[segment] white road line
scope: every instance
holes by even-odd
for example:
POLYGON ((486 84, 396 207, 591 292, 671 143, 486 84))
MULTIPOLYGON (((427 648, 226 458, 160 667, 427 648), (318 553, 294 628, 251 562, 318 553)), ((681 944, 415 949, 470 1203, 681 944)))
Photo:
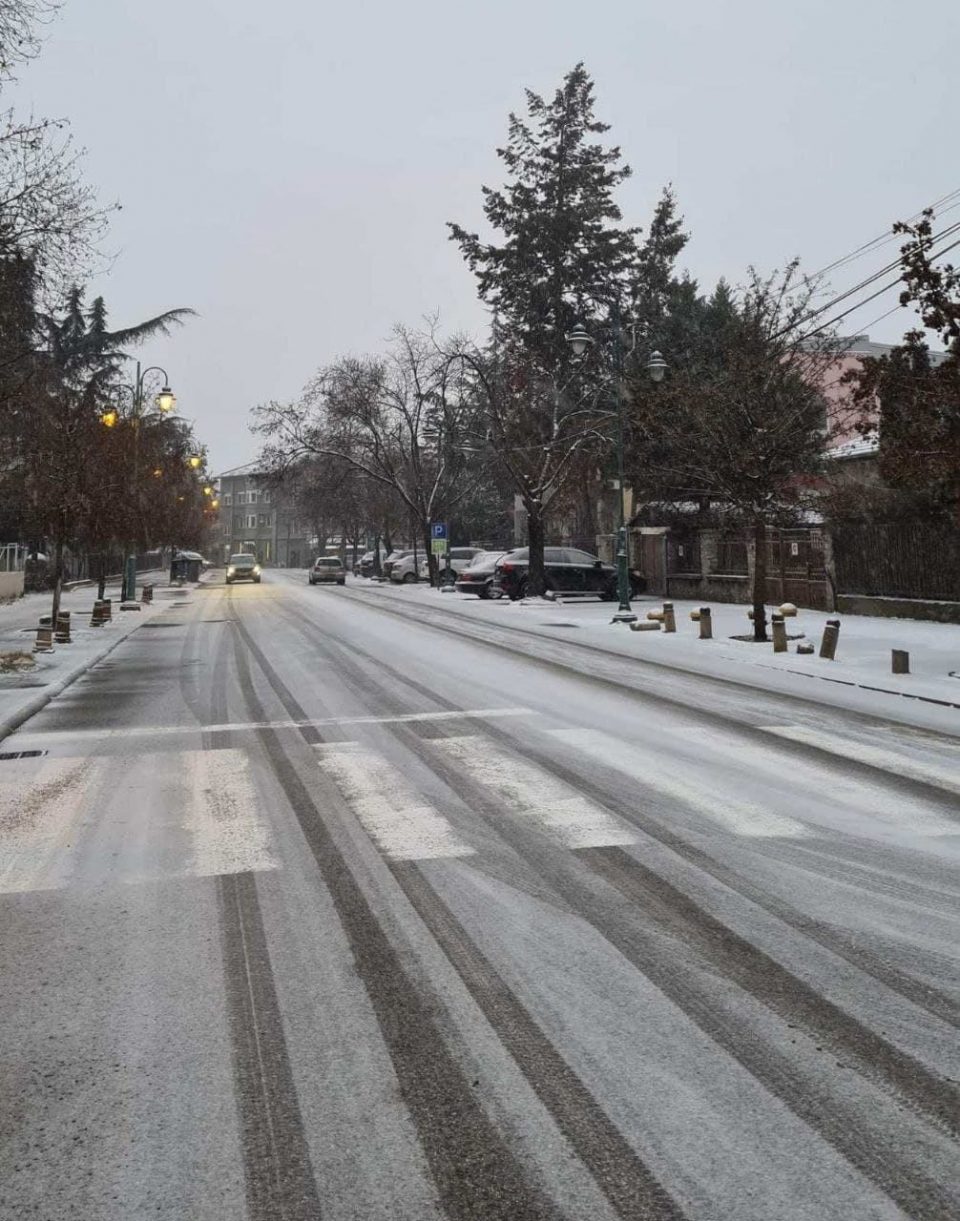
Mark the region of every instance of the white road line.
POLYGON ((762 727, 763 732, 816 747, 829 753, 873 766, 888 772, 929 783, 960 795, 960 761, 951 767, 909 756, 882 746, 875 746, 847 738, 840 738, 822 731, 802 726, 781 725, 762 727))
POLYGON ((334 781, 363 827, 384 853, 393 859, 413 860, 470 856, 475 850, 459 837, 447 819, 409 786, 401 772, 380 756, 352 742, 317 746, 320 769, 334 781))
POLYGON ((536 715, 534 710, 523 707, 413 713, 390 716, 369 716, 335 717, 306 720, 289 720, 222 723, 206 725, 140 726, 77 730, 20 731, 17 743, 42 739, 44 741, 94 739, 106 741, 129 738, 186 735, 207 732, 277 730, 360 724, 383 724, 464 719, 478 719, 536 715))
MULTIPOLYGON (((178 758, 186 778, 188 793, 186 814, 182 824, 192 838, 192 855, 186 872, 194 877, 276 869, 278 865, 272 854, 267 829, 258 816, 258 799, 250 774, 250 764, 245 752, 237 750, 183 752, 174 757, 174 767, 178 758)), ((163 756, 164 767, 170 765, 169 756, 163 756)))
MULTIPOLYGON (((551 736, 636 780, 641 784, 694 807, 697 811, 739 836, 755 838, 796 838, 809 834, 802 823, 753 803, 727 799, 718 792, 716 785, 698 783, 687 774, 678 774, 678 768, 683 766, 681 761, 668 762, 667 757, 648 744, 629 743, 600 731, 581 729, 551 731, 551 736)), ((638 792, 638 802, 643 800, 638 792)))
POLYGON ((596 847, 636 843, 636 833, 624 823, 540 767, 499 749, 488 739, 478 736, 463 736, 436 740, 430 746, 448 755, 474 779, 498 794, 513 812, 534 822, 549 836, 567 848, 596 847))

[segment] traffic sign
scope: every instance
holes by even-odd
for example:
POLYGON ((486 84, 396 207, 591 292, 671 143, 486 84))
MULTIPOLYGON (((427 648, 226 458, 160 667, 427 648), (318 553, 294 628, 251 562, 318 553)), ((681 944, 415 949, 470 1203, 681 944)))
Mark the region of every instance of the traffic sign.
POLYGON ((431 542, 431 546, 432 554, 440 556, 444 556, 447 551, 447 540, 444 538, 438 538, 434 537, 431 542))
POLYGON ((442 522, 433 522, 431 525, 431 536, 433 540, 446 540, 448 536, 447 533, 447 524, 442 522))

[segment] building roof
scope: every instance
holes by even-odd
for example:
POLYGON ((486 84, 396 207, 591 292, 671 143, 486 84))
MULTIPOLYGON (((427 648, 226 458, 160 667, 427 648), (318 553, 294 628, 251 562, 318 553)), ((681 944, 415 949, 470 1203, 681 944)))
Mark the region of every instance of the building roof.
POLYGON ((213 477, 219 479, 230 477, 238 477, 263 474, 256 461, 255 461, 221 472, 213 477))

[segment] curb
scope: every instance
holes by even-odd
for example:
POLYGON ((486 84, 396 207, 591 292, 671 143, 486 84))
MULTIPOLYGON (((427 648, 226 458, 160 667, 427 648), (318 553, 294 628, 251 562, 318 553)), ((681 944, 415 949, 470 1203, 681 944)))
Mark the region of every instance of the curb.
POLYGON ((104 648, 44 689, 15 712, 0 721, 0 743, 9 736, 61 694, 88 671, 105 658, 139 628, 141 624, 137 623, 128 631, 117 637, 104 648))

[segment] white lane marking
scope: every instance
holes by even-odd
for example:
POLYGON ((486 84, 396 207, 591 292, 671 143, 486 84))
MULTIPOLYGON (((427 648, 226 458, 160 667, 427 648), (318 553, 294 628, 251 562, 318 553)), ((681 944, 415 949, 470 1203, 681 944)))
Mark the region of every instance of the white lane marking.
POLYGON ((617 818, 538 766, 527 762, 520 757, 500 750, 488 739, 478 736, 463 736, 436 740, 430 745, 449 756, 476 780, 500 795, 514 812, 537 823, 542 830, 568 848, 578 848, 631 844, 637 841, 637 834, 617 818))
POLYGON ((71 758, 55 759, 11 761, 3 764, 0 779, 0 893, 16 893, 55 888, 63 884, 62 871, 67 848, 75 835, 83 810, 93 761, 71 758))
POLYGON ((320 769, 334 781, 363 827, 386 855, 395 859, 414 860, 474 855, 474 849, 458 837, 448 820, 409 786, 400 771, 380 756, 352 742, 317 746, 320 769))
POLYGON ((960 764, 950 767, 938 765, 934 762, 906 756, 893 750, 845 738, 840 738, 815 729, 802 726, 762 726, 763 732, 816 747, 829 753, 876 767, 884 771, 930 783, 954 793, 960 793, 960 764))
POLYGON ((237 750, 181 752, 172 759, 162 756, 164 766, 176 766, 179 759, 186 778, 188 796, 186 813, 182 824, 192 837, 192 854, 186 873, 193 876, 210 876, 276 869, 278 865, 272 853, 267 829, 258 816, 258 799, 250 773, 250 763, 245 752, 237 750))
POLYGON ((559 739, 567 745, 587 753, 605 765, 623 772, 643 785, 694 807, 698 812, 719 823, 736 835, 755 838, 800 837, 809 833, 801 822, 773 812, 754 803, 724 798, 714 786, 698 783, 688 775, 679 775, 677 769, 684 766, 681 760, 669 761, 669 756, 651 749, 649 745, 629 743, 600 731, 581 729, 551 731, 551 736, 559 739))
POLYGON ((206 725, 120 727, 80 730, 20 731, 17 742, 42 738, 44 742, 59 739, 70 741, 88 738, 107 740, 118 738, 188 735, 205 732, 276 730, 360 724, 383 724, 464 719, 478 719, 536 715, 534 710, 523 707, 411 713, 388 716, 329 717, 317 719, 222 723, 206 725))

